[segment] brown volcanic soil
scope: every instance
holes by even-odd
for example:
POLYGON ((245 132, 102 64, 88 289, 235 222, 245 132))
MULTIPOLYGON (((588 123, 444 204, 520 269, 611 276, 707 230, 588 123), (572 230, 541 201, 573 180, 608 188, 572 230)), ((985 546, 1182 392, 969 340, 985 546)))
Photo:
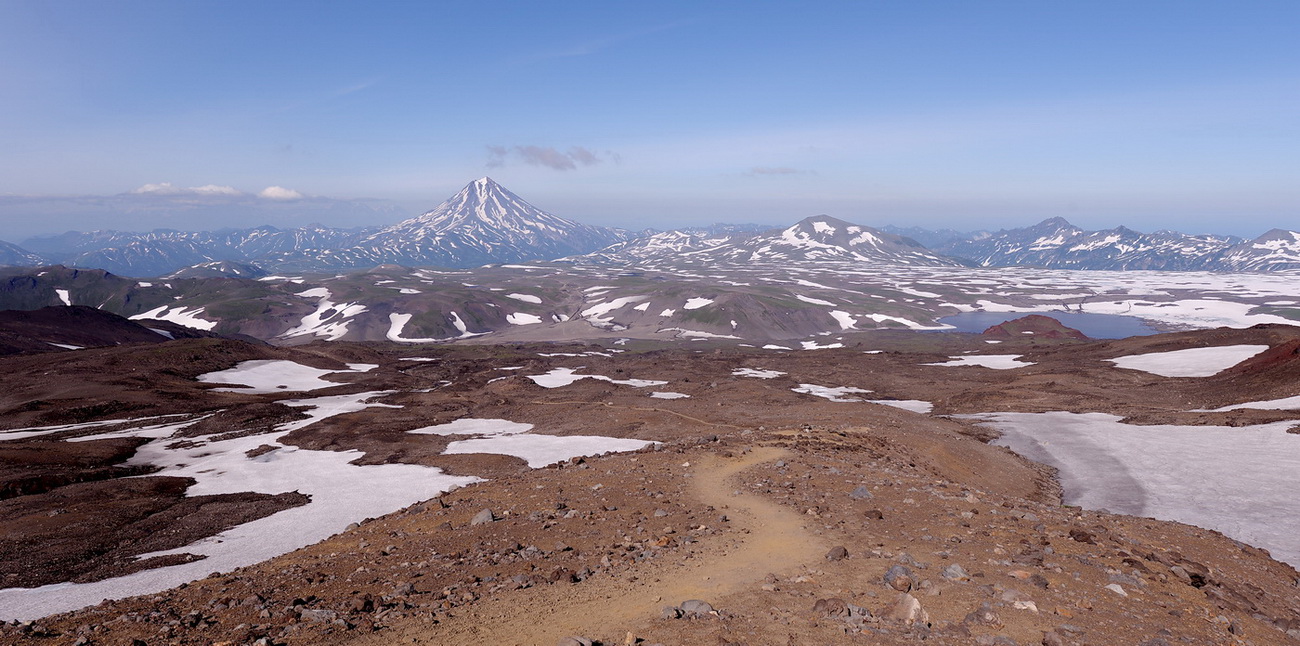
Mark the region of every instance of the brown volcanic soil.
POLYGON ((1038 338, 1088 340, 1087 336, 1081 331, 1064 325, 1054 318, 1049 316, 1033 314, 988 327, 981 335, 995 339, 1022 338, 1022 334, 1038 338))
MULTIPOLYGON (((372 372, 337 376, 342 385, 312 394, 398 390, 381 401, 402 406, 341 415, 294 432, 285 440, 308 448, 365 450, 364 462, 414 462, 493 479, 368 523, 298 552, 157 595, 114 602, 0 631, 0 643, 235 643, 484 643, 549 644, 570 633, 622 644, 629 633, 650 643, 939 643, 1042 643, 1048 631, 1066 644, 1286 642, 1285 628, 1300 627, 1300 591, 1295 570, 1218 534, 1186 525, 1064 508, 1048 471, 970 437, 985 432, 966 424, 867 403, 839 403, 790 391, 800 383, 871 389, 869 397, 931 400, 939 413, 1058 410, 1117 412, 1138 421, 1218 424, 1254 418, 1300 419, 1294 411, 1187 413, 1189 409, 1294 395, 1295 382, 1273 382, 1289 358, 1204 379, 1169 379, 1115 367, 1104 359, 1137 353, 1248 342, 1282 347, 1300 337, 1296 327, 1265 326, 1088 343, 1015 339, 994 346, 967 335, 863 334, 856 348, 790 353, 724 348, 698 342, 674 349, 630 344, 622 355, 594 346, 458 346, 414 349, 375 344, 313 344, 289 350, 205 339, 160 345, 155 356, 128 349, 78 351, 67 364, 43 365, 18 356, 3 363, 22 387, 0 395, 3 427, 155 414, 219 412, 203 428, 258 434, 301 413, 275 402, 302 394, 215 393, 192 377, 248 359, 288 358, 325 368, 356 361, 381 364, 372 372), (406 430, 467 416, 529 422, 547 434, 596 434, 666 441, 661 447, 534 470, 507 456, 441 456, 447 438, 408 434, 406 430), (907 566, 915 577, 912 592, 930 618, 912 626, 887 617, 901 595, 882 580, 893 565, 907 566), (664 379, 668 385, 639 389, 589 379, 548 390, 525 378, 562 366, 612 378, 664 379), (1036 365, 1015 370, 924 366, 964 351, 1021 355, 1036 365), (695 619, 661 619, 660 609, 690 598, 710 601, 719 614, 695 619), (812 612, 818 599, 867 608, 876 620, 812 612), (90 407, 112 400, 134 409, 59 415, 66 406, 90 407), (733 376, 740 366, 788 372, 769 380, 733 376), (651 400, 652 389, 687 393, 690 399, 651 400), (611 356, 542 357, 539 353, 595 351, 611 356), (468 522, 486 508, 499 520, 479 526, 468 522), (956 562, 968 575, 951 580, 941 573, 956 562), (846 547, 847 559, 825 559, 833 546, 846 547), (851 497, 860 485, 871 497, 851 497)), ((68 505, 61 488, 18 498, 34 515, 68 505)), ((39 523, 5 525, 13 540, 39 540, 39 523)), ((129 479, 92 483, 114 496, 129 479)), ((146 552, 119 543, 114 555, 146 552)), ((52 562, 80 548, 41 556, 52 562)))

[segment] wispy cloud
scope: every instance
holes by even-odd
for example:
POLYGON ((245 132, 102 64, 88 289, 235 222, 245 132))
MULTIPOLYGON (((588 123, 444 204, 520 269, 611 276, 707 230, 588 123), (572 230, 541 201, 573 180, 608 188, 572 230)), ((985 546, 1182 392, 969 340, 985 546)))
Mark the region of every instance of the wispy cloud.
POLYGON ((788 167, 776 167, 756 166, 749 169, 744 174, 751 177, 762 176, 796 175, 809 174, 813 174, 812 172, 788 167))
POLYGON ((525 63, 550 59, 576 57, 591 55, 616 45, 652 34, 695 23, 695 20, 680 20, 673 22, 645 27, 637 30, 618 33, 592 39, 565 47, 538 53, 519 61, 525 63))
POLYGON ((183 195, 206 196, 239 196, 244 194, 240 191, 230 186, 223 186, 210 184, 196 187, 179 187, 167 182, 148 183, 130 191, 131 194, 140 195, 151 195, 170 196, 183 195))
POLYGON ((544 167, 562 171, 574 170, 581 166, 591 166, 611 161, 618 163, 622 157, 611 151, 598 153, 581 146, 574 146, 563 152, 556 148, 531 145, 521 145, 510 147, 495 145, 487 145, 488 157, 487 168, 499 168, 514 160, 530 165, 544 167))

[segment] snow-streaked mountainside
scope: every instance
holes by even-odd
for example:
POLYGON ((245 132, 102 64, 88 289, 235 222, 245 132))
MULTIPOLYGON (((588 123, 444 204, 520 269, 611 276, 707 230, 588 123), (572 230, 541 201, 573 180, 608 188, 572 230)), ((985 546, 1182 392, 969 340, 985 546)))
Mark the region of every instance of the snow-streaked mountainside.
POLYGON ((1192 235, 1171 231, 1143 233, 1124 227, 1099 231, 1086 231, 1060 218, 1050 218, 1031 227, 976 234, 970 238, 941 245, 935 251, 969 260, 980 266, 1030 266, 1065 269, 1114 270, 1219 271, 1266 271, 1300 268, 1300 233, 1275 229, 1252 241, 1230 236, 1192 235))
POLYGON ((42 264, 47 261, 40 256, 14 244, 2 241, 0 241, 0 266, 33 266, 42 264))
POLYGON ((298 269, 338 269, 371 267, 384 264, 425 265, 460 268, 489 264, 551 259, 567 255, 592 251, 626 239, 631 235, 623 230, 585 225, 542 211, 486 176, 469 184, 454 196, 427 213, 380 230, 346 248, 282 255, 275 258, 273 265, 298 269))
POLYGON ((584 256, 567 258, 566 261, 635 265, 667 263, 697 264, 841 261, 864 263, 925 266, 957 266, 961 263, 934 253, 913 240, 824 215, 807 218, 789 227, 761 232, 743 232, 716 234, 697 232, 668 231, 618 244, 584 256))
POLYGON ((1278 229, 1274 229, 1251 241, 1246 241, 1225 250, 1218 262, 1225 267, 1243 271, 1269 271, 1300 268, 1300 232, 1278 229))
POLYGON ((114 231, 71 232, 51 237, 35 238, 25 241, 24 245, 69 266, 104 269, 117 274, 142 277, 168 275, 188 267, 222 261, 259 264, 275 254, 285 254, 307 249, 324 249, 350 245, 375 229, 338 229, 315 225, 284 230, 269 226, 208 232, 189 232, 161 229, 143 233, 114 231))
POLYGON ((0 265, 32 266, 54 261, 69 266, 105 269, 117 274, 141 277, 169 275, 192 266, 225 261, 249 264, 272 271, 332 271, 368 268, 386 264, 459 268, 557 257, 593 251, 631 237, 626 231, 577 223, 540 210, 485 176, 426 214, 383 228, 337 229, 317 225, 284 230, 269 226, 212 232, 186 232, 169 230, 135 233, 113 231, 75 232, 27 240, 24 244, 41 255, 15 247, 11 254, 0 246, 0 265))

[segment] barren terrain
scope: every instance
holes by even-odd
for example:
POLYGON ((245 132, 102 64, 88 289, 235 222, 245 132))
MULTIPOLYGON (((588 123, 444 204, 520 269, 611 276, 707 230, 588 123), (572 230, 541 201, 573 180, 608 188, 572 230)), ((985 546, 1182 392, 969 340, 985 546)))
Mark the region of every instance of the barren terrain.
POLYGON ((214 338, 62 352, 57 363, 32 354, 3 358, 9 388, 0 397, 7 500, 0 555, 9 576, 0 607, 26 621, 0 628, 4 643, 492 643, 549 644, 571 635, 611 643, 944 643, 1284 643, 1300 630, 1300 589, 1295 569, 1220 533, 1182 524, 1064 506, 1052 470, 985 442, 997 432, 962 415, 999 412, 1109 412, 1129 423, 1215 427, 1300 426, 1297 409, 1213 409, 1296 396, 1299 330, 1283 325, 1104 341, 883 331, 846 334, 843 349, 782 352, 694 342, 685 346, 633 340, 609 344, 424 346, 336 343, 276 348, 214 338), (50 616, 32 610, 44 602, 99 588, 20 589, 59 580, 104 585, 219 559, 188 544, 204 536, 240 541, 229 528, 266 526, 291 511, 306 524, 334 498, 382 503, 384 491, 364 491, 366 469, 420 469, 429 482, 472 476, 486 481, 419 498, 395 489, 396 511, 344 522, 293 552, 167 589, 50 616), (1269 349, 1212 376, 1178 379, 1116 366, 1113 358, 1195 348, 1257 345, 1269 349), (300 384, 249 394, 197 378, 250 361, 287 361, 320 369, 326 385, 306 392, 300 384), (252 481, 236 492, 237 469, 330 458, 340 487, 298 492, 252 481), (547 438, 546 446, 599 446, 600 438, 654 442, 637 451, 565 459, 535 470, 530 458, 496 452, 547 438), (506 420, 531 430, 439 431, 455 420, 506 420))

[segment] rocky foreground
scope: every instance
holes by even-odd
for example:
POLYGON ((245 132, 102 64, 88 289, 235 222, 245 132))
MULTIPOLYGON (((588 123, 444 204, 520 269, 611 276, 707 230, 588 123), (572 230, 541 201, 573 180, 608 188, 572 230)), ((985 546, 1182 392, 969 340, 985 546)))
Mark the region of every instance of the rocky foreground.
MULTIPOLYGON (((598 354, 573 346, 567 356, 540 356, 536 346, 424 349, 429 362, 403 363, 410 348, 336 345, 290 350, 194 339, 155 346, 125 369, 132 348, 80 351, 53 371, 82 377, 75 394, 63 378, 40 381, 41 362, 29 356, 5 360, 24 385, 0 399, 8 428, 55 420, 54 395, 115 400, 117 410, 84 412, 84 416, 220 413, 254 434, 259 411, 295 418, 279 394, 214 393, 193 376, 250 359, 295 357, 306 362, 373 361, 381 366, 330 391, 390 389, 405 408, 355 412, 295 431, 290 442, 324 450, 362 449, 373 463, 407 461, 490 478, 355 527, 294 553, 167 591, 0 627, 5 644, 822 644, 1281 644, 1300 643, 1300 574, 1262 550, 1194 526, 1064 506, 1050 470, 983 442, 989 432, 943 414, 1000 410, 1108 410, 1149 423, 1254 423, 1287 418, 1287 411, 1189 412, 1255 393, 1261 398, 1288 396, 1297 330, 1276 327, 1107 342, 1007 340, 997 350, 1012 348, 1035 366, 1010 370, 925 366, 958 351, 986 347, 981 338, 865 335, 858 348, 800 353, 636 349, 598 354), (595 433, 661 442, 639 451, 573 459, 534 471, 510 456, 439 455, 442 446, 402 429, 466 416, 529 422, 556 434, 595 433), (1275 350, 1223 377, 1173 380, 1113 368, 1102 356, 1227 342, 1268 344, 1275 350), (497 368, 540 374, 561 365, 588 373, 661 379, 690 398, 660 401, 630 387, 589 379, 551 390, 497 368), (792 390, 803 381, 873 390, 872 398, 929 400, 935 407, 931 416, 862 401, 838 402, 792 390), (736 376, 741 368, 783 371, 769 379, 736 376)), ((2 557, 13 560, 37 518, 84 528, 98 521, 42 511, 75 508, 71 487, 55 483, 39 493, 8 497, 2 557)), ((157 477, 94 480, 124 500, 140 500, 119 485, 157 477)), ((262 515, 302 501, 246 501, 262 515)), ((58 566, 51 560, 12 570, 38 572, 58 566)), ((55 437, 26 444, 68 445, 55 437)))

